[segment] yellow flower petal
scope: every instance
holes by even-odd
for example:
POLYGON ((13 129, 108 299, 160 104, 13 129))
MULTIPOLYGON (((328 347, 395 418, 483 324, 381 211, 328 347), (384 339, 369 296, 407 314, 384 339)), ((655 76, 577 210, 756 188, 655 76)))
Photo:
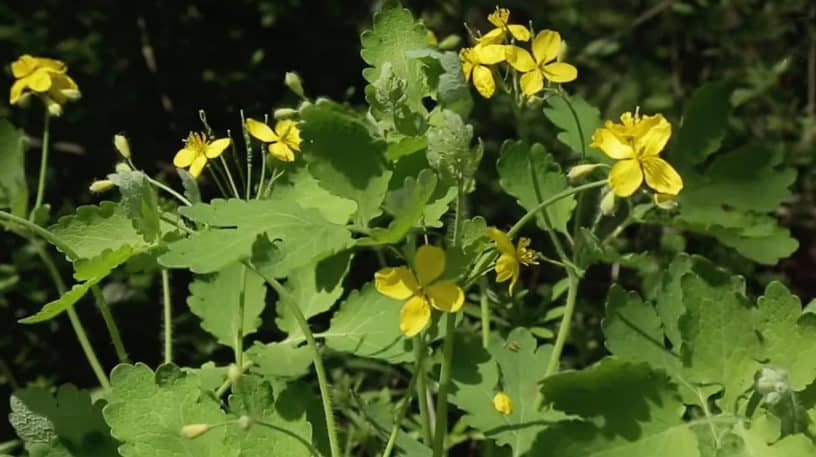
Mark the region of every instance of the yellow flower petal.
POLYGON ((533 58, 527 50, 517 46, 505 46, 505 57, 508 63, 516 70, 522 72, 529 72, 536 69, 536 64, 533 58))
POLYGON ((474 68, 474 66, 471 62, 467 61, 462 56, 462 70, 465 81, 470 81, 472 72, 474 68))
POLYGON ((593 133, 591 146, 601 149, 610 158, 618 160, 634 158, 634 151, 630 145, 626 143, 611 130, 607 128, 599 128, 593 133))
POLYGON ((414 270, 416 274, 418 282, 420 286, 426 286, 441 276, 445 269, 446 259, 445 252, 441 248, 427 244, 420 247, 417 251, 414 260, 414 270))
POLYGON ((529 40, 531 36, 530 31, 525 26, 519 25, 507 25, 508 29, 511 35, 517 40, 521 41, 525 41, 525 42, 529 40))
POLYGON ((498 28, 502 28, 506 26, 509 20, 510 13, 509 9, 496 7, 496 10, 488 16, 488 21, 496 27, 498 28))
POLYGON ((250 118, 246 120, 246 128, 250 135, 264 142, 271 142, 278 141, 278 137, 273 130, 269 126, 262 122, 250 118))
POLYGON ((510 254, 502 254, 498 259, 495 266, 496 278, 496 282, 500 283, 512 279, 515 281, 519 274, 519 264, 515 256, 510 254))
POLYGON ((21 56, 15 61, 11 65, 12 73, 15 78, 19 79, 24 77, 28 75, 32 72, 37 68, 37 63, 35 58, 30 55, 26 54, 21 56))
POLYGON ((269 144, 268 149, 271 155, 275 157, 275 158, 284 162, 291 162, 295 160, 294 152, 285 144, 281 142, 275 142, 269 144))
POLYGON ((282 142, 284 143, 292 149, 299 151, 301 142, 300 131, 295 122, 289 119, 285 119, 277 122, 275 126, 275 132, 282 142))
POLYGON ((404 266, 402 267, 395 267, 383 268, 375 273, 375 288, 382 294, 395 299, 406 299, 417 294, 419 288, 414 275, 404 266))
POLYGON ((669 195, 677 195, 683 189, 683 182, 681 177, 677 172, 667 161, 655 156, 649 156, 641 158, 641 164, 647 185, 659 193, 669 195))
POLYGON ((478 43, 487 45, 492 44, 499 44, 503 42, 505 37, 504 29, 500 28, 496 28, 483 35, 478 39, 478 43))
POLYGON ((636 132, 637 138, 636 143, 636 147, 642 156, 657 156, 664 148, 671 136, 671 125, 660 113, 653 116, 644 116, 637 127, 638 131, 643 125, 643 131, 636 132))
POLYGON ((30 75, 24 78, 28 87, 37 92, 44 92, 48 90, 51 86, 52 82, 51 75, 47 70, 43 69, 37 69, 30 75))
POLYGON ((515 248, 513 244, 508 235, 504 232, 494 227, 490 227, 486 230, 488 235, 496 244, 496 246, 500 253, 505 254, 511 255, 515 255, 515 248))
POLYGON ((489 45, 478 45, 473 48, 474 55, 478 63, 486 65, 491 65, 503 62, 506 58, 506 46, 502 45, 491 44, 489 45))
POLYGON ((636 159, 621 160, 614 164, 611 169, 608 178, 609 184, 615 194, 619 197, 627 197, 632 195, 640 186, 643 180, 643 175, 640 165, 636 159))
POLYGON ((485 66, 479 65, 474 67, 472 76, 474 85, 478 92, 485 98, 491 98, 495 91, 495 84, 491 70, 485 66))
POLYGON ((561 38, 558 32, 550 30, 543 30, 537 34, 532 44, 532 50, 536 61, 540 63, 546 63, 555 59, 561 51, 561 38))
POLYGON ((173 160, 173 166, 180 168, 184 168, 190 166, 197 155, 197 151, 192 149, 184 148, 177 152, 173 160))
POLYGON ((16 80, 12 85, 10 90, 10 94, 9 103, 13 105, 17 103, 22 95, 24 90, 27 86, 24 80, 16 80))
POLYGON ((520 85, 522 92, 526 95, 531 96, 536 94, 544 87, 543 76, 542 72, 535 68, 534 70, 523 74, 520 79, 520 85))
POLYGON ((452 313, 458 311, 462 306, 464 302, 464 294, 461 288, 453 282, 447 281, 439 281, 427 287, 426 291, 432 306, 439 310, 452 313))
POLYGON ((427 326, 431 316, 431 308, 423 296, 416 296, 409 299, 403 306, 400 313, 400 329, 405 335, 410 337, 414 336, 427 326))
POLYGON ((495 410, 503 415, 508 415, 512 413, 513 408, 511 399, 505 392, 499 392, 493 397, 492 402, 495 410))
POLYGON ((543 75, 549 80, 556 83, 564 83, 572 81, 577 78, 577 68, 570 64, 561 62, 549 63, 542 68, 543 75))
POLYGON ((197 178, 203 170, 207 162, 207 159, 205 155, 197 155, 193 161, 190 166, 189 171, 192 176, 197 178))
POLYGON ((222 138, 215 140, 211 143, 207 145, 206 150, 206 157, 210 159, 219 157, 223 152, 230 144, 231 141, 230 138, 222 138))

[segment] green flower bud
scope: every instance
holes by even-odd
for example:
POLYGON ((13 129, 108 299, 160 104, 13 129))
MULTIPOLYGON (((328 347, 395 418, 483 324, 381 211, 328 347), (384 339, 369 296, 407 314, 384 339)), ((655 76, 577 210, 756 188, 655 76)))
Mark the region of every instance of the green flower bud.
POLYGON ((573 167, 568 172, 567 176, 569 180, 576 180, 585 176, 591 172, 601 164, 581 164, 573 167))
POLYGON ((116 186, 112 181, 107 179, 102 179, 104 180, 99 180, 95 181, 90 185, 89 190, 93 193, 99 193, 106 192, 116 186))
POLYGON ((608 190, 601 200, 600 205, 600 211, 605 217, 614 213, 615 205, 615 194, 610 190, 608 190))
POLYGON ((298 112, 297 110, 289 108, 279 108, 274 111, 273 116, 276 120, 291 118, 297 116, 298 112))
POLYGON ((291 72, 287 72, 285 75, 284 82, 287 87, 295 94, 302 98, 306 98, 300 77, 297 73, 291 72))
POLYGON ((124 135, 118 134, 114 136, 113 142, 116 149, 125 159, 129 159, 131 157, 131 153, 128 140, 124 135))
POLYGON ((200 424, 189 424, 182 427, 180 434, 184 437, 190 439, 196 438, 207 432, 211 427, 207 424, 200 424))

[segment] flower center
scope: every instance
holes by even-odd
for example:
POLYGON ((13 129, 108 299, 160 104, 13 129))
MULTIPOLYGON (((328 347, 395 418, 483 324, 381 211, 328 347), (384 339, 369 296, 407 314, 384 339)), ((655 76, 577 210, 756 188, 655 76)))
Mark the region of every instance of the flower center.
POLYGON ((198 155, 202 155, 206 153, 208 143, 205 134, 200 132, 191 132, 185 142, 186 148, 195 151, 198 155))

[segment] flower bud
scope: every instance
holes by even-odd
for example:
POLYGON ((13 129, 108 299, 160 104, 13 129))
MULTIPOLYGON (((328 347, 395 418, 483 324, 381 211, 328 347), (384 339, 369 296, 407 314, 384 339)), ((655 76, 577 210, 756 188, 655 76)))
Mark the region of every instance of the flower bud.
POLYGON ((57 117, 61 116, 62 112, 63 112, 62 107, 60 104, 47 97, 43 97, 48 111, 51 116, 57 117))
POLYGON ((600 210, 603 215, 607 216, 614 213, 615 205, 615 194, 610 190, 608 190, 601 200, 600 205, 600 210))
POLYGON ((441 50, 450 50, 458 48, 461 41, 461 37, 455 34, 451 34, 446 37, 438 43, 438 48, 441 50))
POLYGON ((568 179, 572 180, 576 180, 585 176, 591 172, 601 164, 580 164, 575 166, 570 169, 567 175, 568 179))
POLYGON ((289 108, 279 108, 274 111, 273 116, 276 120, 285 119, 294 117, 298 114, 297 110, 289 108))
POLYGON ((89 190, 93 193, 102 193, 111 189, 116 186, 112 181, 107 179, 102 179, 104 180, 99 180, 95 181, 90 185, 89 190))
POLYGON ((493 397, 492 402, 494 407, 496 411, 503 415, 508 415, 512 413, 512 401, 508 395, 504 392, 499 392, 493 397))
POLYGON ((120 162, 115 165, 115 169, 116 173, 126 173, 130 171, 132 171, 130 166, 128 163, 124 162, 120 162))
POLYGON ((243 374, 240 368, 235 364, 230 364, 228 368, 227 377, 230 382, 233 386, 237 384, 240 381, 243 374))
POLYGON ((242 415, 238 420, 238 424, 241 429, 246 430, 250 428, 252 426, 253 422, 252 418, 246 415, 242 415))
POLYGON ((297 73, 291 72, 287 72, 285 75, 284 82, 287 87, 295 94, 302 98, 306 98, 304 92, 301 79, 297 73))
POLYGON ((189 424, 182 427, 180 433, 183 437, 191 439, 199 437, 210 429, 210 426, 207 424, 198 423, 200 424, 189 424))
POLYGON ((677 208, 678 204, 674 196, 666 194, 655 193, 653 196, 653 201, 656 206, 661 209, 666 210, 672 210, 677 208))
POLYGON ((126 137, 120 134, 116 134, 113 141, 116 149, 125 159, 129 159, 131 157, 131 153, 129 143, 126 137))

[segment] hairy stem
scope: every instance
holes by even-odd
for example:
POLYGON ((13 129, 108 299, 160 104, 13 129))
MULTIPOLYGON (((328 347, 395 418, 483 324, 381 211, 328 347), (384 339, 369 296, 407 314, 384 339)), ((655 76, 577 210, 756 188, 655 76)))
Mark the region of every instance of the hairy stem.
POLYGON ((415 359, 422 362, 417 364, 417 378, 416 383, 417 397, 419 405, 420 418, 422 435, 424 443, 429 446, 432 444, 433 440, 428 401, 428 393, 426 383, 426 372, 424 358, 427 350, 424 338, 420 336, 414 339, 415 347, 414 345, 415 359))
POLYGON ((191 206, 192 204, 189 200, 179 193, 168 186, 150 177, 145 175, 149 183, 162 190, 166 192, 178 200, 178 201, 187 206, 191 206))
MULTIPOLYGON (((424 353, 415 350, 415 367, 406 392, 396 416, 384 451, 381 457, 390 457, 396 443, 396 439, 398 435, 402 422, 405 416, 419 377, 424 376, 422 372, 423 359, 424 353)), ((414 347, 419 347, 418 341, 424 337, 420 334, 414 338, 414 347)))
POLYGON ((161 269, 163 300, 163 327, 164 349, 164 363, 168 364, 173 362, 173 343, 172 306, 169 272, 167 269, 161 269))
POLYGON ((112 314, 110 307, 107 302, 101 289, 98 285, 94 285, 91 290, 111 338, 117 357, 120 363, 125 363, 129 361, 129 358, 126 350, 117 324, 112 314))
POLYGON ((51 115, 46 107, 44 117, 41 151, 41 158, 36 196, 30 217, 33 219, 34 211, 41 206, 44 197, 46 173, 48 160, 49 146, 50 122, 51 115))
POLYGON ((243 358, 244 321, 246 294, 247 267, 243 264, 240 275, 240 284, 238 318, 239 320, 236 334, 235 349, 235 361, 239 370, 243 371, 243 358))
POLYGON ((434 438, 433 457, 441 457, 445 455, 445 443, 447 434, 448 394, 450 389, 452 370, 452 363, 454 348, 455 314, 451 313, 445 314, 446 324, 446 334, 444 338, 443 349, 443 358, 440 375, 439 386, 436 409, 436 424, 434 438))
POLYGON ((566 341, 569 335, 571 324, 575 309, 579 279, 575 272, 571 268, 566 268, 569 282, 565 307, 564 314, 561 321, 552 353, 548 362, 544 377, 548 377, 555 373, 558 369, 561 356, 566 341))

